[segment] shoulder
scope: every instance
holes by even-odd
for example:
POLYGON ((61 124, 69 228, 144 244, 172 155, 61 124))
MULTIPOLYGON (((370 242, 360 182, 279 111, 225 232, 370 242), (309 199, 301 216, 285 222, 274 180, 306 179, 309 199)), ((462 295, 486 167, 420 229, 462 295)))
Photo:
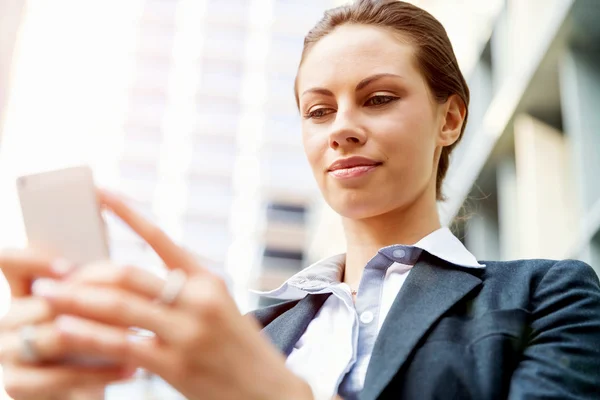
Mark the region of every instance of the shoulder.
POLYGON ((530 259, 505 261, 478 261, 486 265, 485 270, 492 274, 515 274, 544 275, 551 270, 563 270, 577 274, 591 275, 596 276, 594 269, 588 264, 582 261, 569 259, 561 260, 554 260, 539 258, 534 258, 530 259))
POLYGON ((559 260, 539 259, 528 259, 524 260, 502 261, 482 261, 486 266, 482 278, 487 281, 499 282, 505 285, 520 285, 527 284, 533 292, 543 293, 548 291, 557 292, 576 289, 586 289, 595 293, 600 293, 600 282, 597 274, 591 266, 582 261, 570 259, 559 260))

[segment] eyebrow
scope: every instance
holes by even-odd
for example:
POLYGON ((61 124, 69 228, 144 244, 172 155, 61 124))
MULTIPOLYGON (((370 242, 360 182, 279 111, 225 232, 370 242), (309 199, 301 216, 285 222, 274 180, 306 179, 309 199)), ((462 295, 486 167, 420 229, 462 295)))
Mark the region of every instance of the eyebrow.
MULTIPOLYGON (((400 78, 404 78, 396 74, 386 73, 379 73, 381 74, 376 74, 366 78, 360 81, 357 85, 354 91, 359 91, 367 86, 372 83, 383 78, 389 77, 400 78)), ((328 89, 316 87, 314 88, 308 89, 302 93, 302 97, 303 96, 308 93, 314 93, 321 94, 327 96, 334 97, 333 93, 328 89)))
POLYGON ((379 73, 381 74, 376 74, 366 78, 360 81, 357 85, 354 91, 358 91, 364 88, 373 82, 374 82, 383 78, 389 77, 400 78, 402 79, 402 77, 398 75, 389 73, 379 73))

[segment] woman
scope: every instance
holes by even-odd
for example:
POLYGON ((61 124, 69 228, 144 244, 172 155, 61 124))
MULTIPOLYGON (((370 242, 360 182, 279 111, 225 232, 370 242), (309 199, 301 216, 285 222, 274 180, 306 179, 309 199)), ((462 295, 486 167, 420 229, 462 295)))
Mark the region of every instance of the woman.
POLYGON ((33 250, 2 252, 0 264, 13 290, 12 308, 2 322, 0 344, 7 391, 16 399, 67 398, 73 389, 104 384, 130 376, 132 367, 141 366, 159 375, 190 399, 265 399, 396 398, 419 399, 464 398, 481 399, 504 398, 596 398, 600 392, 600 291, 598 279, 590 267, 579 261, 529 260, 479 263, 440 222, 435 201, 443 199, 441 189, 451 152, 462 136, 466 124, 469 93, 443 27, 430 14, 402 1, 363 1, 330 11, 307 36, 294 90, 302 117, 303 146, 325 200, 342 216, 348 246, 347 253, 318 262, 266 295, 291 300, 242 317, 223 284, 160 231, 113 195, 101 191, 100 200, 153 247, 172 271, 166 282, 138 268, 100 264, 74 269, 66 262, 47 259, 33 250), (112 365, 83 367, 62 362, 66 357, 99 356, 112 360, 112 365), (130 325, 156 332, 156 338, 142 341, 127 340, 130 325), (31 295, 32 278, 42 276, 60 280, 31 295))

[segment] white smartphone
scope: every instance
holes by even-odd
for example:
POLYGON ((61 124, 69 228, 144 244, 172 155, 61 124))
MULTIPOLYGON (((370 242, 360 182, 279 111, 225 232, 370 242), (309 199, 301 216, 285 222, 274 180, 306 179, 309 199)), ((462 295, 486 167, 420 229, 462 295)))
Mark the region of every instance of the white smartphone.
POLYGON ((30 247, 46 251, 58 257, 62 257, 77 265, 109 259, 110 257, 105 225, 101 212, 91 169, 86 165, 19 177, 16 183, 28 242, 30 247))
MULTIPOLYGON (((77 265, 109 259, 109 249, 104 221, 102 217, 92 173, 89 167, 81 166, 24 176, 17 178, 17 188, 29 246, 46 252, 55 257, 61 257, 77 265)), ((99 357, 70 357, 62 361, 67 364, 94 366, 108 366, 110 362, 99 357)), ((43 283, 44 279, 38 279, 34 285, 38 284, 43 283)))

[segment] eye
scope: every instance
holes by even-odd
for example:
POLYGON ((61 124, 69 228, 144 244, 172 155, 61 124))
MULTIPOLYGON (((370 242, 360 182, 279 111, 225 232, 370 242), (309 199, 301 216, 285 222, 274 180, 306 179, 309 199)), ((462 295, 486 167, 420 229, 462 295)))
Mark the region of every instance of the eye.
POLYGON ((366 103, 364 104, 367 106, 379 106, 384 105, 390 103, 399 99, 398 97, 386 95, 377 95, 368 99, 366 103))
POLYGON ((322 118, 327 115, 332 113, 336 111, 335 110, 328 108, 319 108, 312 111, 307 112, 304 116, 304 118, 309 119, 313 119, 311 118, 317 119, 322 118))

